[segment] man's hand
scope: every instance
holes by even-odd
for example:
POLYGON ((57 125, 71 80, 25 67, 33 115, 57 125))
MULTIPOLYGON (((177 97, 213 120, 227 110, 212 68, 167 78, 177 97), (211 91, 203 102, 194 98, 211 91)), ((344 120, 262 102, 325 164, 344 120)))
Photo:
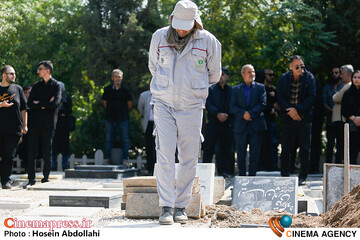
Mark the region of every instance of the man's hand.
POLYGON ((243 116, 243 118, 247 121, 251 121, 251 119, 252 121, 251 116, 248 112, 249 111, 246 111, 243 116))
POLYGON ((22 130, 20 131, 24 134, 27 134, 28 130, 28 127, 27 126, 23 126, 22 130))
POLYGON ((13 102, 9 103, 8 102, 10 101, 6 100, 3 100, 5 101, 1 102, 0 107, 9 107, 13 105, 14 103, 13 102))
POLYGON ((217 117, 220 122, 225 122, 228 118, 228 114, 224 113, 219 113, 218 112, 217 117))
POLYGON ((301 118, 298 114, 297 110, 294 108, 288 108, 287 110, 286 108, 287 114, 288 115, 295 121, 300 121, 301 119, 301 118))
POLYGON ((360 126, 360 117, 358 116, 353 119, 354 124, 358 127, 360 126))

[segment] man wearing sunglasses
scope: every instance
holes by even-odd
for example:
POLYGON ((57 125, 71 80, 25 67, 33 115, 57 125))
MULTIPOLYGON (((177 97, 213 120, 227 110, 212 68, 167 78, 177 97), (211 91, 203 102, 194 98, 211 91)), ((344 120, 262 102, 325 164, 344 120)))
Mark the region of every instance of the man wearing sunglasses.
POLYGON ((313 75, 305 69, 304 63, 301 57, 297 55, 295 55, 290 58, 290 71, 282 75, 279 81, 278 89, 278 99, 281 109, 282 131, 282 149, 280 157, 281 163, 281 172, 282 176, 290 176, 290 157, 292 149, 296 139, 298 140, 300 151, 301 170, 299 177, 299 185, 304 184, 309 170, 309 162, 310 140, 311 131, 312 111, 316 95, 316 88, 315 79, 313 75))
POLYGON ((13 159, 15 156, 17 145, 22 134, 27 134, 27 123, 26 100, 23 90, 18 84, 14 84, 16 76, 14 68, 6 64, 1 70, 2 80, 0 84, 0 117, 1 121, 0 128, 0 159, 1 157, 0 166, 0 173, 2 189, 12 189, 10 176, 12 171, 13 159))

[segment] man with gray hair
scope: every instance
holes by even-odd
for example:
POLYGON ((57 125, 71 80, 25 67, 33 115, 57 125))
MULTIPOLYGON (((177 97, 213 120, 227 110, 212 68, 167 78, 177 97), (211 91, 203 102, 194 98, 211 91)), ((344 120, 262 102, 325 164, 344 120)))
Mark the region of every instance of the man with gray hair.
POLYGON ((113 69, 111 77, 112 83, 104 88, 104 92, 102 96, 103 101, 103 105, 105 109, 105 118, 106 140, 106 157, 111 161, 111 153, 114 143, 114 137, 116 128, 120 130, 122 146, 123 156, 121 163, 129 159, 129 152, 130 142, 128 130, 129 126, 129 112, 132 107, 132 97, 129 90, 122 85, 123 77, 123 72, 119 69, 113 69))
POLYGON ((311 133, 312 109, 315 101, 316 93, 316 87, 314 75, 306 70, 302 57, 295 55, 290 58, 290 71, 282 75, 279 81, 278 88, 278 100, 281 108, 282 130, 282 149, 280 157, 281 163, 281 175, 287 178, 290 174, 290 156, 296 140, 298 140, 300 151, 301 170, 299 176, 299 185, 303 185, 305 182, 308 174, 309 168, 310 139, 311 133))
POLYGON ((221 44, 211 33, 203 29, 197 5, 190 1, 178 1, 170 17, 170 26, 159 29, 153 34, 149 51, 149 67, 152 77, 150 88, 153 99, 156 144, 157 162, 156 170, 157 188, 159 196, 159 206, 163 208, 159 220, 160 224, 173 224, 174 222, 185 223, 187 219, 185 209, 190 203, 193 184, 196 172, 196 167, 201 145, 201 131, 202 119, 209 86, 218 82, 221 75, 221 44), (179 166, 175 175, 175 153, 178 148, 179 166))
POLYGON ((235 115, 234 126, 234 133, 236 142, 238 167, 240 176, 246 176, 246 152, 248 143, 250 148, 249 171, 249 176, 255 176, 257 170, 260 152, 262 137, 262 132, 267 129, 264 114, 263 112, 266 106, 266 91, 264 85, 255 81, 255 69, 251 64, 247 64, 242 67, 241 72, 244 82, 233 87, 230 105, 230 112, 235 115))
POLYGON ((335 126, 336 141, 337 159, 336 157, 337 163, 339 163, 343 162, 344 142, 344 124, 346 120, 345 117, 342 116, 341 111, 341 106, 342 98, 345 92, 350 88, 351 84, 351 76, 354 70, 352 65, 349 64, 341 66, 340 71, 340 77, 344 86, 338 91, 333 95, 333 99, 334 105, 332 113, 332 122, 333 122, 335 126), (340 157, 343 160, 339 160, 340 157))

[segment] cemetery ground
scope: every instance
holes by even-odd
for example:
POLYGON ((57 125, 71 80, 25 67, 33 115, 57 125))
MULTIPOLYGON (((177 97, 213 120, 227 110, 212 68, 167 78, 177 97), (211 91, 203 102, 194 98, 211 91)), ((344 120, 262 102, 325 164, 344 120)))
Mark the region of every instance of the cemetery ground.
MULTIPOLYGON (((64 207, 50 206, 50 196, 62 195, 66 196, 77 195, 81 192, 88 191, 96 195, 104 195, 104 191, 112 196, 123 195, 122 180, 106 179, 64 178, 64 172, 52 172, 49 184, 37 182, 34 186, 26 190, 21 187, 26 183, 25 175, 13 175, 14 182, 12 190, 0 190, 0 218, 5 219, 10 217, 20 219, 82 219, 91 220, 91 227, 95 228, 110 227, 161 227, 156 218, 142 219, 130 219, 125 216, 125 210, 122 210, 120 205, 111 207, 64 207)), ((332 227, 360 227, 360 186, 354 187, 350 194, 345 195, 331 210, 323 214, 321 199, 322 176, 310 176, 305 186, 300 186, 298 190, 299 200, 304 199, 308 202, 306 212, 301 212, 295 215, 289 214, 293 222, 291 227, 305 228, 332 227)), ((235 206, 229 206, 229 198, 231 198, 232 181, 228 178, 226 182, 227 189, 224 195, 217 204, 205 205, 205 215, 198 219, 189 219, 188 223, 183 225, 176 225, 171 227, 202 228, 227 228, 250 227, 268 227, 268 222, 271 217, 285 215, 285 211, 273 211, 263 212, 259 209, 254 209, 250 212, 242 211, 237 211, 235 206)), ((42 175, 37 175, 39 181, 42 175)))

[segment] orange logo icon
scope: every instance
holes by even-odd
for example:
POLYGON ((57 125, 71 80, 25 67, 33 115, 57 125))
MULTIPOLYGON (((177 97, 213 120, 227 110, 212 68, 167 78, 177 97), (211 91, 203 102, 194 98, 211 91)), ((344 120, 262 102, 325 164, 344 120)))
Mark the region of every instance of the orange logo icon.
POLYGON ((274 217, 270 218, 269 223, 269 225, 273 232, 279 237, 283 236, 282 235, 282 232, 284 232, 284 227, 288 227, 291 225, 292 221, 291 217, 287 215, 285 215, 280 218, 281 217, 274 217))

